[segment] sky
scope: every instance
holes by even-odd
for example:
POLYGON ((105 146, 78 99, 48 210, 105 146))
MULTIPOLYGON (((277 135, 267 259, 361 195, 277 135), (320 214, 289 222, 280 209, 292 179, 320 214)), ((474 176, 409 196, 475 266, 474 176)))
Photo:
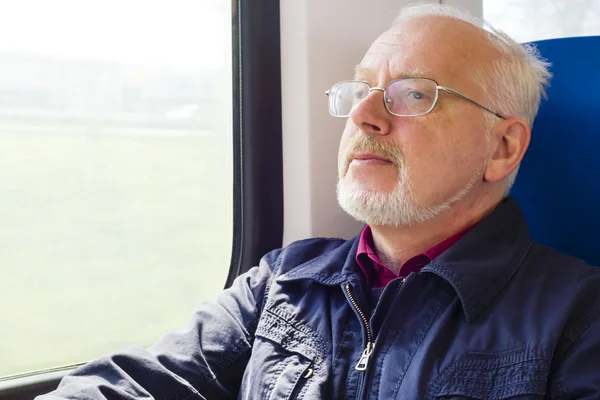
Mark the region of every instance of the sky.
POLYGON ((130 64, 153 65, 166 65, 183 70, 206 69, 218 69, 230 62, 231 50, 231 32, 230 2, 205 0, 66 0, 0 0, 0 51, 5 50, 99 60, 117 61, 130 64))

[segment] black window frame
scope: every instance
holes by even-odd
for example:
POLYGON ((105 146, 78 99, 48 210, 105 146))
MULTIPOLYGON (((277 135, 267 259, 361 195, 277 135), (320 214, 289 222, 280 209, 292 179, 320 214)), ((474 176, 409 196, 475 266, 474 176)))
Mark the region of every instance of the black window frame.
MULTIPOLYGON (((258 264, 261 257, 269 251, 281 246, 283 235, 283 190, 280 31, 280 11, 279 0, 232 0, 233 141, 233 234, 231 263, 225 287, 229 287, 236 277, 258 264)), ((54 390, 62 377, 73 370, 77 365, 61 367, 0 379, 0 398, 4 400, 31 400, 36 396, 54 390)))
POLYGON ((234 167, 234 227, 232 261, 226 287, 230 286, 235 278, 255 266, 268 251, 281 247, 283 238, 283 175, 282 142, 281 70, 280 29, 280 11, 279 0, 234 0, 233 24, 233 48, 240 51, 234 55, 233 69, 234 123, 234 159, 240 161, 234 167))

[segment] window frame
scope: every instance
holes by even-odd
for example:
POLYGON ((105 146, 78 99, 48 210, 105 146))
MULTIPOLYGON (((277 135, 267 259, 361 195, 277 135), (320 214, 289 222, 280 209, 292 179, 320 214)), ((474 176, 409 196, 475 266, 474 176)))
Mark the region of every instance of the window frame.
POLYGON ((281 247, 283 238, 283 185, 281 79, 280 20, 280 0, 233 0, 233 48, 239 51, 233 58, 233 116, 234 160, 239 161, 234 164, 234 217, 233 248, 231 266, 225 287, 229 287, 237 277, 259 263, 261 257, 271 250, 281 247))
MULTIPOLYGON (((279 0, 232 0, 232 43, 233 113, 233 230, 231 263, 225 286, 229 287, 236 277, 258 264, 261 257, 269 251, 281 246, 283 235, 283 181, 282 148, 281 80, 280 39, 280 11, 279 0)), ((7 400, 31 400, 36 396, 54 390, 62 378, 82 364, 75 364, 0 379, 0 398, 7 400)))

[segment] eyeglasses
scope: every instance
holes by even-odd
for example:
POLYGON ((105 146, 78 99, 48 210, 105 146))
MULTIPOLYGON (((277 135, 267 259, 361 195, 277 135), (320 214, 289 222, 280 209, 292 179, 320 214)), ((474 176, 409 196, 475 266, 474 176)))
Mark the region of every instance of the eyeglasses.
POLYGON ((367 82, 351 80, 339 82, 325 93, 329 98, 329 113, 335 117, 349 117, 353 109, 373 91, 380 91, 384 93, 384 103, 386 108, 392 115, 405 117, 420 116, 430 113, 434 108, 439 97, 439 89, 469 102, 505 120, 504 116, 449 88, 439 85, 433 79, 425 78, 402 78, 390 81, 384 88, 370 86, 367 82))

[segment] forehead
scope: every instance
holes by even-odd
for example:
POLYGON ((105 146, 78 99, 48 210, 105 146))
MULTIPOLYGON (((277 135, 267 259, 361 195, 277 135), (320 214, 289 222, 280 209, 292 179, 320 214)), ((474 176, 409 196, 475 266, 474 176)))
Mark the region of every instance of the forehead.
POLYGON ((466 22, 449 17, 437 16, 422 16, 398 23, 379 37, 371 46, 357 68, 357 75, 365 79, 380 79, 388 80, 406 76, 425 76, 435 79, 441 84, 447 84, 468 79, 472 70, 477 67, 489 62, 498 56, 488 40, 484 31, 466 22))

